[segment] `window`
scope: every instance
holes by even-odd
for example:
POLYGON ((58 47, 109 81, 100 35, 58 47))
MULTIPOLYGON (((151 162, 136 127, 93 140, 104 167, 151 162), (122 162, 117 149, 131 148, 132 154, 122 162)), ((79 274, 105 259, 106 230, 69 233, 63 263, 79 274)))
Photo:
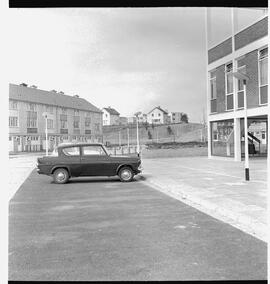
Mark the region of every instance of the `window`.
POLYGON ((47 119, 47 125, 48 129, 53 129, 53 119, 47 119))
POLYGON ((106 155, 105 151, 104 150, 101 146, 84 146, 82 149, 82 154, 85 155, 106 155))
MULTIPOLYGON (((237 105, 238 109, 240 109, 244 107, 244 87, 243 80, 237 80, 237 105)), ((246 66, 244 65, 243 64, 241 60, 240 60, 238 61, 237 62, 237 70, 239 73, 246 74, 246 66)))
POLYGON ((9 127, 18 127, 18 117, 9 117, 9 127))
POLYGON ((234 137, 233 124, 233 120, 223 120, 221 121, 217 121, 211 122, 211 135, 212 139, 211 144, 211 151, 212 155, 233 157, 234 155, 234 137))
POLYGON ((85 120, 85 127, 90 127, 91 125, 91 118, 90 117, 86 117, 85 120))
POLYGON ((53 106, 47 105, 46 106, 46 112, 47 112, 51 114, 53 114, 53 106))
POLYGON ((259 51, 259 84, 260 100, 260 104, 266 104, 268 101, 267 97, 268 95, 268 48, 266 48, 259 51))
POLYGON ((76 156, 80 155, 80 148, 78 147, 70 147, 66 148, 63 148, 63 153, 67 156, 76 156))
POLYGON ((62 129, 66 129, 67 127, 67 120, 60 120, 60 128, 62 129))
POLYGON ((79 116, 79 110, 76 110, 75 108, 74 112, 74 116, 79 116))
POLYGON ((67 109, 65 108, 61 108, 62 115, 63 114, 67 114, 67 109))
POLYGON ((9 109, 14 110, 16 110, 18 108, 17 103, 17 101, 10 100, 9 103, 9 109))
POLYGON ((215 71, 211 71, 213 72, 210 72, 210 107, 211 113, 213 113, 217 111, 216 93, 216 75, 215 71))
POLYGON ((266 134, 263 130, 262 134, 262 138, 263 140, 266 139, 266 134))
POLYGON ((152 114, 152 118, 154 116, 153 112, 152 114))
POLYGON ((79 128, 79 121, 74 121, 73 125, 75 129, 76 128, 79 128))
POLYGON ((160 112, 159 114, 158 112, 158 116, 161 116, 160 112))
POLYGON ((36 128, 37 126, 37 112, 33 111, 27 111, 27 127, 30 128, 36 128))
POLYGON ((37 108, 36 104, 30 103, 28 105, 28 109, 31 111, 36 111, 36 106, 37 108))
POLYGON ((95 123, 95 130, 98 131, 100 130, 100 124, 99 123, 95 123))
POLYGON ((233 65, 232 63, 228 63, 225 68, 226 76, 226 110, 232 110, 234 106, 233 103, 233 75, 232 73, 233 69, 233 65))
POLYGON ((80 117, 78 116, 74 116, 73 127, 77 129, 80 127, 80 117))

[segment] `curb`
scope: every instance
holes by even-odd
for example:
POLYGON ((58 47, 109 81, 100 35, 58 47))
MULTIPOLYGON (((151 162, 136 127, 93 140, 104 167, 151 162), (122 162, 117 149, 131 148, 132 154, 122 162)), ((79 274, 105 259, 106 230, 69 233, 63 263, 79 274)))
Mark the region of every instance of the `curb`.
POLYGON ((187 195, 183 190, 179 190, 176 192, 172 190, 175 187, 171 186, 167 186, 163 184, 158 182, 154 179, 148 178, 147 179, 143 178, 142 182, 151 187, 158 190, 163 193, 188 205, 219 220, 229 224, 236 228, 257 238, 265 242, 268 242, 267 229, 267 225, 256 221, 254 219, 239 213, 232 212, 232 210, 222 207, 218 206, 212 202, 199 198, 195 196, 187 195))

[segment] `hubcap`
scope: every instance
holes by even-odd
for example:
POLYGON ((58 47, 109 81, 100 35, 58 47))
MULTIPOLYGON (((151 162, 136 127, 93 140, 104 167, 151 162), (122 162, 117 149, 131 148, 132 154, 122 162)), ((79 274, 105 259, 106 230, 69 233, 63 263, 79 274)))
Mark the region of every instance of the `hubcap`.
POLYGON ((125 170, 121 172, 123 173, 121 175, 124 180, 126 180, 130 179, 131 175, 131 172, 129 170, 125 170))
POLYGON ((66 173, 60 172, 57 174, 57 180, 61 182, 61 181, 65 180, 66 175, 64 174, 66 173))

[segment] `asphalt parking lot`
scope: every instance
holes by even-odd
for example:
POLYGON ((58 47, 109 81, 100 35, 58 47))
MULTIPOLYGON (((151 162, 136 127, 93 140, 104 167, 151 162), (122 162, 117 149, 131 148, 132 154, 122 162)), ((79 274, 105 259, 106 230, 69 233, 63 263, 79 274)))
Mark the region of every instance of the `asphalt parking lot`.
POLYGON ((116 178, 75 178, 65 185, 52 184, 50 177, 38 175, 34 170, 10 201, 9 210, 9 280, 36 281, 83 281, 148 280, 242 280, 267 279, 267 244, 231 226, 207 215, 144 184, 138 179, 131 183, 122 183, 116 178))

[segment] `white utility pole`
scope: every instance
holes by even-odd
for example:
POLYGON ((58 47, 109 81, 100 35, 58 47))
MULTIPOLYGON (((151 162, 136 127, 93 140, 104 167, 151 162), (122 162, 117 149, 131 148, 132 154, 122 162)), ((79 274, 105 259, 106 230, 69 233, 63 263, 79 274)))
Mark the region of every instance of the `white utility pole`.
POLYGON ((119 130, 119 147, 121 147, 121 130, 119 130))
POLYGON ((242 80, 243 81, 244 91, 244 127, 245 145, 245 180, 247 181, 250 179, 249 174, 249 160, 248 141, 248 128, 247 109, 247 96, 246 85, 249 78, 246 75, 239 72, 233 72, 234 78, 235 76, 238 80, 242 80))
POLYGON ((142 112, 138 112, 136 113, 135 114, 136 118, 136 122, 137 126, 136 124, 137 128, 137 152, 139 155, 140 150, 139 139, 139 117, 138 117, 141 113, 142 112))
POLYGON ((45 132, 46 146, 46 156, 48 156, 48 127, 47 123, 48 115, 47 113, 43 113, 43 117, 45 118, 45 132))
POLYGON ((129 149, 129 128, 127 128, 127 145, 129 149))

